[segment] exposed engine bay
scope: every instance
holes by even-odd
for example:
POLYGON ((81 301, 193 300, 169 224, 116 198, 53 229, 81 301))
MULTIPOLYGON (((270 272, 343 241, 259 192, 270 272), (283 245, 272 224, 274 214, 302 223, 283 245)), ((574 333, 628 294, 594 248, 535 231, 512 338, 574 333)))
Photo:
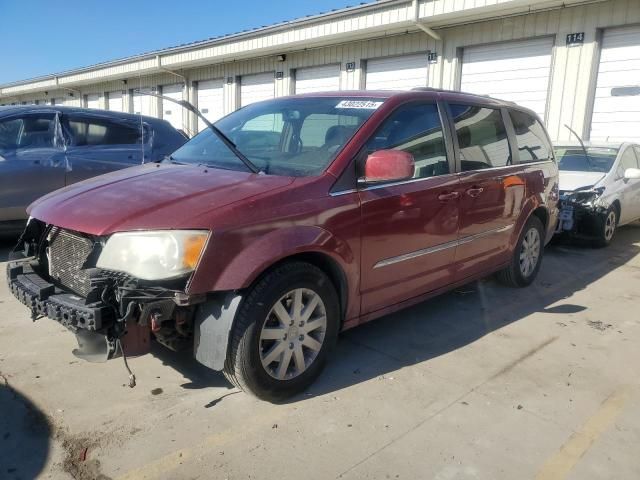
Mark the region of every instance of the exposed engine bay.
POLYGON ((560 191, 560 195, 559 208, 560 212, 556 234, 562 233, 590 237, 598 234, 605 220, 607 212, 610 206, 602 197, 605 189, 601 188, 586 187, 572 191, 560 191))
POLYGON ((32 219, 20 239, 7 269, 8 283, 14 295, 31 310, 32 320, 47 317, 57 321, 76 334, 79 346, 74 355, 89 361, 98 362, 121 356, 136 356, 148 353, 152 336, 161 344, 177 352, 192 347, 194 338, 194 318, 197 305, 205 301, 206 295, 186 295, 185 290, 188 277, 162 281, 143 281, 123 273, 96 268, 96 263, 106 239, 63 229, 32 219))

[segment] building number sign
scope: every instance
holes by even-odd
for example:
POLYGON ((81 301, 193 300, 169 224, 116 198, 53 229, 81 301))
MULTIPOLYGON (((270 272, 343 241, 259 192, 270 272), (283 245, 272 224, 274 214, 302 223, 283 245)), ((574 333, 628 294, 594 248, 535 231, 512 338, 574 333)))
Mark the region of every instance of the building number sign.
POLYGON ((578 33, 572 33, 567 35, 566 39, 566 43, 568 46, 575 45, 583 44, 584 42, 585 34, 584 32, 580 32, 578 33))

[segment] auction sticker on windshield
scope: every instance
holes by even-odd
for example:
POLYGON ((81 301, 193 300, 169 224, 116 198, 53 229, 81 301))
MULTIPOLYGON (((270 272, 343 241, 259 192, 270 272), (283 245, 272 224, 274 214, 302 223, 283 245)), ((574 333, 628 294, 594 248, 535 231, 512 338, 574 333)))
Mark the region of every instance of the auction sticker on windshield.
POLYGON ((343 100, 337 104, 335 108, 340 109, 365 109, 374 110, 380 107, 384 102, 380 101, 371 101, 349 100, 343 100))

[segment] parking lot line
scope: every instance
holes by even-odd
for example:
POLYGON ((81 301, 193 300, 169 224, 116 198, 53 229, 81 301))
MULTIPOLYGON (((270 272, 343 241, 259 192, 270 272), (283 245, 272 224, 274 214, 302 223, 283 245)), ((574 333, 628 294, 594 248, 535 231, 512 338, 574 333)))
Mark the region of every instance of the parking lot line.
POLYGON ((623 386, 610 395, 601 405, 597 412, 588 419, 581 430, 574 433, 555 455, 550 458, 543 466, 537 475, 535 480, 564 480, 571 471, 596 440, 610 427, 622 411, 629 397, 629 387, 623 386))

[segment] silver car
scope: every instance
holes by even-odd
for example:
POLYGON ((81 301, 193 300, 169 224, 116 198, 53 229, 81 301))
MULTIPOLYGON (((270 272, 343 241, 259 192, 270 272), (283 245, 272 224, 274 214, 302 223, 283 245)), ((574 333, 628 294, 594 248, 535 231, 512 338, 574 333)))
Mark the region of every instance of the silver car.
POLYGON ((52 191, 85 179, 145 162, 159 161, 185 143, 186 137, 164 120, 125 113, 57 106, 9 106, 0 108, 0 234, 13 234, 21 232, 27 217, 26 208, 31 202, 52 191))

